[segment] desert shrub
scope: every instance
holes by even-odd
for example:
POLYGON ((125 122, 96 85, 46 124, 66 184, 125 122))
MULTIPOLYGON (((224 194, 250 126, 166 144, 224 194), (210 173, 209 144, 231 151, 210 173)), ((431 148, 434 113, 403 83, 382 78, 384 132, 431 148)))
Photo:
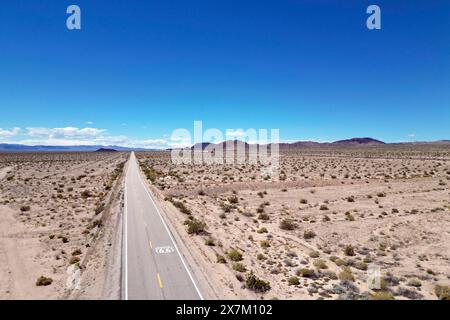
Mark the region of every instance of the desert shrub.
POLYGON ((252 271, 247 275, 246 282, 246 286, 248 289, 258 293, 266 292, 266 291, 270 290, 270 283, 259 278, 252 271))
POLYGON ((269 248, 270 246, 270 242, 267 240, 261 240, 260 243, 261 247, 264 248, 269 248))
POLYGON ((420 281, 416 279, 411 279, 408 283, 409 286, 417 287, 421 287, 421 285, 422 285, 420 281))
POLYGON ((450 286, 442 285, 436 285, 434 289, 434 291, 439 300, 450 300, 450 286))
POLYGON ((268 232, 267 228, 263 227, 259 229, 258 228, 257 233, 267 233, 268 232))
POLYGON ((173 200, 171 201, 174 206, 180 210, 180 212, 181 212, 187 215, 191 215, 191 210, 186 207, 184 203, 180 201, 173 200))
POLYGON ((37 280, 36 282, 36 286, 47 286, 52 284, 53 280, 54 279, 52 279, 44 276, 40 276, 37 280))
POLYGON ((204 190, 200 190, 199 192, 198 190, 198 195, 200 196, 204 196, 205 194, 204 190))
POLYGON ((357 269, 361 270, 365 270, 364 271, 368 269, 368 267, 366 263, 360 261, 356 261, 353 266, 357 269))
POLYGON ((316 235, 314 231, 310 230, 305 230, 304 233, 303 237, 305 238, 303 239, 311 239, 315 237, 316 235))
POLYGON ((349 212, 345 214, 347 215, 346 216, 345 220, 350 221, 354 221, 355 219, 353 215, 349 212))
POLYGON ((31 207, 29 206, 21 206, 20 209, 21 212, 27 212, 31 210, 31 207))
POLYGON ((239 272, 246 272, 246 268, 242 263, 238 262, 234 263, 233 262, 232 269, 239 272))
POLYGON ((342 259, 339 258, 335 260, 334 263, 338 266, 342 266, 346 265, 346 261, 345 261, 342 259))
POLYGON ((196 235, 200 234, 204 232, 206 228, 206 223, 202 221, 195 218, 191 219, 187 219, 184 223, 186 226, 187 224, 187 230, 188 234, 196 234, 196 235))
POLYGON ((314 275, 314 271, 307 268, 301 268, 296 271, 297 276, 299 276, 309 278, 313 276, 314 275))
POLYGON ((320 255, 321 254, 317 251, 310 251, 309 254, 310 257, 313 258, 318 258, 320 255))
POLYGON ((350 268, 348 267, 344 267, 340 273, 339 272, 339 276, 338 276, 341 281, 348 281, 352 282, 355 281, 353 274, 350 268))
POLYGON ((300 203, 303 204, 307 204, 308 203, 307 199, 300 199, 300 203))
POLYGON ((77 256, 82 254, 82 251, 79 249, 77 249, 72 252, 72 256, 77 256))
POLYGON ((288 283, 290 285, 299 285, 300 283, 300 281, 298 277, 296 276, 291 276, 290 278, 289 276, 288 283))
POLYGON ((218 254, 216 255, 217 261, 217 263, 225 264, 226 262, 226 260, 224 256, 218 254))
POLYGON ((227 213, 232 212, 230 211, 234 208, 230 205, 225 203, 221 203, 220 206, 225 213, 227 213))
POLYGON ((370 299, 373 300, 394 300, 394 298, 392 294, 386 291, 378 291, 370 294, 370 299))
POLYGON ((237 204, 239 201, 237 197, 237 196, 234 195, 230 197, 229 196, 228 201, 232 204, 237 204))
POLYGON ((70 264, 74 264, 79 262, 80 260, 80 258, 76 256, 74 256, 70 258, 69 263, 70 264))
POLYGON ((264 260, 266 259, 266 258, 264 254, 260 253, 258 253, 257 256, 257 260, 261 260, 259 261, 264 260))
POLYGON ((344 247, 344 254, 348 256, 353 256, 355 255, 354 248, 351 244, 349 244, 344 247))
POLYGON ((347 198, 347 202, 354 202, 355 200, 356 199, 352 196, 348 197, 347 198))
POLYGON ((210 246, 215 246, 215 242, 213 238, 209 237, 210 238, 205 239, 205 245, 210 246))
POLYGON ((270 218, 268 214, 263 212, 262 214, 261 212, 258 216, 258 219, 265 221, 269 220, 270 218))
POLYGON ((229 249, 227 254, 230 260, 233 261, 237 262, 243 260, 242 255, 239 251, 233 248, 229 249))
POLYGON ((156 170, 152 167, 144 167, 143 169, 144 173, 148 180, 149 180, 153 183, 154 183, 160 174, 160 172, 156 170))
POLYGON ((322 259, 318 259, 314 261, 313 264, 317 269, 326 269, 329 267, 325 264, 327 263, 322 259))
POLYGON ((331 271, 328 271, 328 270, 324 272, 324 275, 330 279, 333 280, 337 280, 338 278, 338 277, 335 272, 331 271))
POLYGON ((81 197, 84 199, 85 199, 89 198, 93 196, 92 192, 89 190, 85 190, 81 193, 81 197))
POLYGON ((377 197, 386 197, 386 194, 383 192, 379 192, 378 194, 377 192, 377 197))
POLYGON ((319 209, 322 210, 329 210, 329 209, 326 205, 322 204, 319 209))
POLYGON ((285 230, 294 230, 296 227, 296 225, 293 220, 289 219, 283 219, 280 223, 280 229, 285 230))

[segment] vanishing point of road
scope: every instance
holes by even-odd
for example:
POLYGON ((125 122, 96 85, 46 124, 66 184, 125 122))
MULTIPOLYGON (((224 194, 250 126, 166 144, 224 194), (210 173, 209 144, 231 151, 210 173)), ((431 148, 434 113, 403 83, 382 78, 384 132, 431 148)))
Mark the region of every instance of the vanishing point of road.
POLYGON ((123 232, 124 242, 123 294, 125 299, 136 300, 194 300, 203 299, 190 270, 183 258, 170 231, 141 176, 135 154, 131 153, 125 180, 124 228, 123 232))

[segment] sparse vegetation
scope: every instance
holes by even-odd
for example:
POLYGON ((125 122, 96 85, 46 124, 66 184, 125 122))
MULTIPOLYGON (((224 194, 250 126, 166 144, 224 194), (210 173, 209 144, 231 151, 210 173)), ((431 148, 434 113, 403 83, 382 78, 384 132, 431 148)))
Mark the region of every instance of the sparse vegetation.
POLYGON ((237 262, 243 260, 242 253, 241 253, 237 250, 233 248, 232 248, 228 250, 227 255, 231 261, 233 261, 237 262))
POLYGON ((316 235, 314 231, 310 230, 305 230, 304 233, 303 237, 305 238, 303 239, 313 239, 316 235))
POLYGON ((36 286, 48 286, 52 284, 53 280, 54 279, 48 278, 50 277, 41 276, 37 279, 36 284, 36 286))
POLYGON ((434 291, 439 300, 450 300, 450 286, 444 285, 436 285, 434 289, 434 291))
POLYGON ((297 227, 294 221, 290 219, 283 219, 280 223, 280 228, 283 230, 293 230, 297 227))
POLYGON ((354 248, 351 244, 347 244, 344 248, 344 254, 347 256, 354 256, 355 254, 354 248))
POLYGON ((258 293, 262 293, 267 291, 271 289, 270 283, 259 278, 252 271, 247 275, 246 282, 246 286, 248 289, 258 293))
POLYGON ((204 232, 206 228, 206 223, 202 221, 195 218, 193 219, 189 219, 185 220, 185 225, 187 225, 187 230, 188 234, 194 234, 198 235, 204 232))

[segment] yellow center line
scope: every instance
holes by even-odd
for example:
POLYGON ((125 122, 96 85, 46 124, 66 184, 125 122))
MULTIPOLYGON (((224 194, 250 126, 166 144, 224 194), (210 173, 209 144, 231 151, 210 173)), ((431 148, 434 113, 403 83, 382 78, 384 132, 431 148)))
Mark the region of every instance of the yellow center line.
POLYGON ((159 273, 157 273, 157 277, 159 285, 162 290, 163 286, 159 273))
POLYGON ((149 241, 150 248, 153 249, 152 244, 152 243, 153 242, 149 241))

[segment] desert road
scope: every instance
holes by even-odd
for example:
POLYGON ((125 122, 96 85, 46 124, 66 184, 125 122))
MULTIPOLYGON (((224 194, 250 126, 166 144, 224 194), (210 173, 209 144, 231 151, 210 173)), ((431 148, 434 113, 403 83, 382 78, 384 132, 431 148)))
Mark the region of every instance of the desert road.
POLYGON ((196 300, 203 298, 188 267, 177 247, 174 239, 160 213, 139 172, 138 164, 134 153, 132 153, 129 160, 125 183, 124 235, 124 244, 123 293, 124 299, 137 300, 196 300))

